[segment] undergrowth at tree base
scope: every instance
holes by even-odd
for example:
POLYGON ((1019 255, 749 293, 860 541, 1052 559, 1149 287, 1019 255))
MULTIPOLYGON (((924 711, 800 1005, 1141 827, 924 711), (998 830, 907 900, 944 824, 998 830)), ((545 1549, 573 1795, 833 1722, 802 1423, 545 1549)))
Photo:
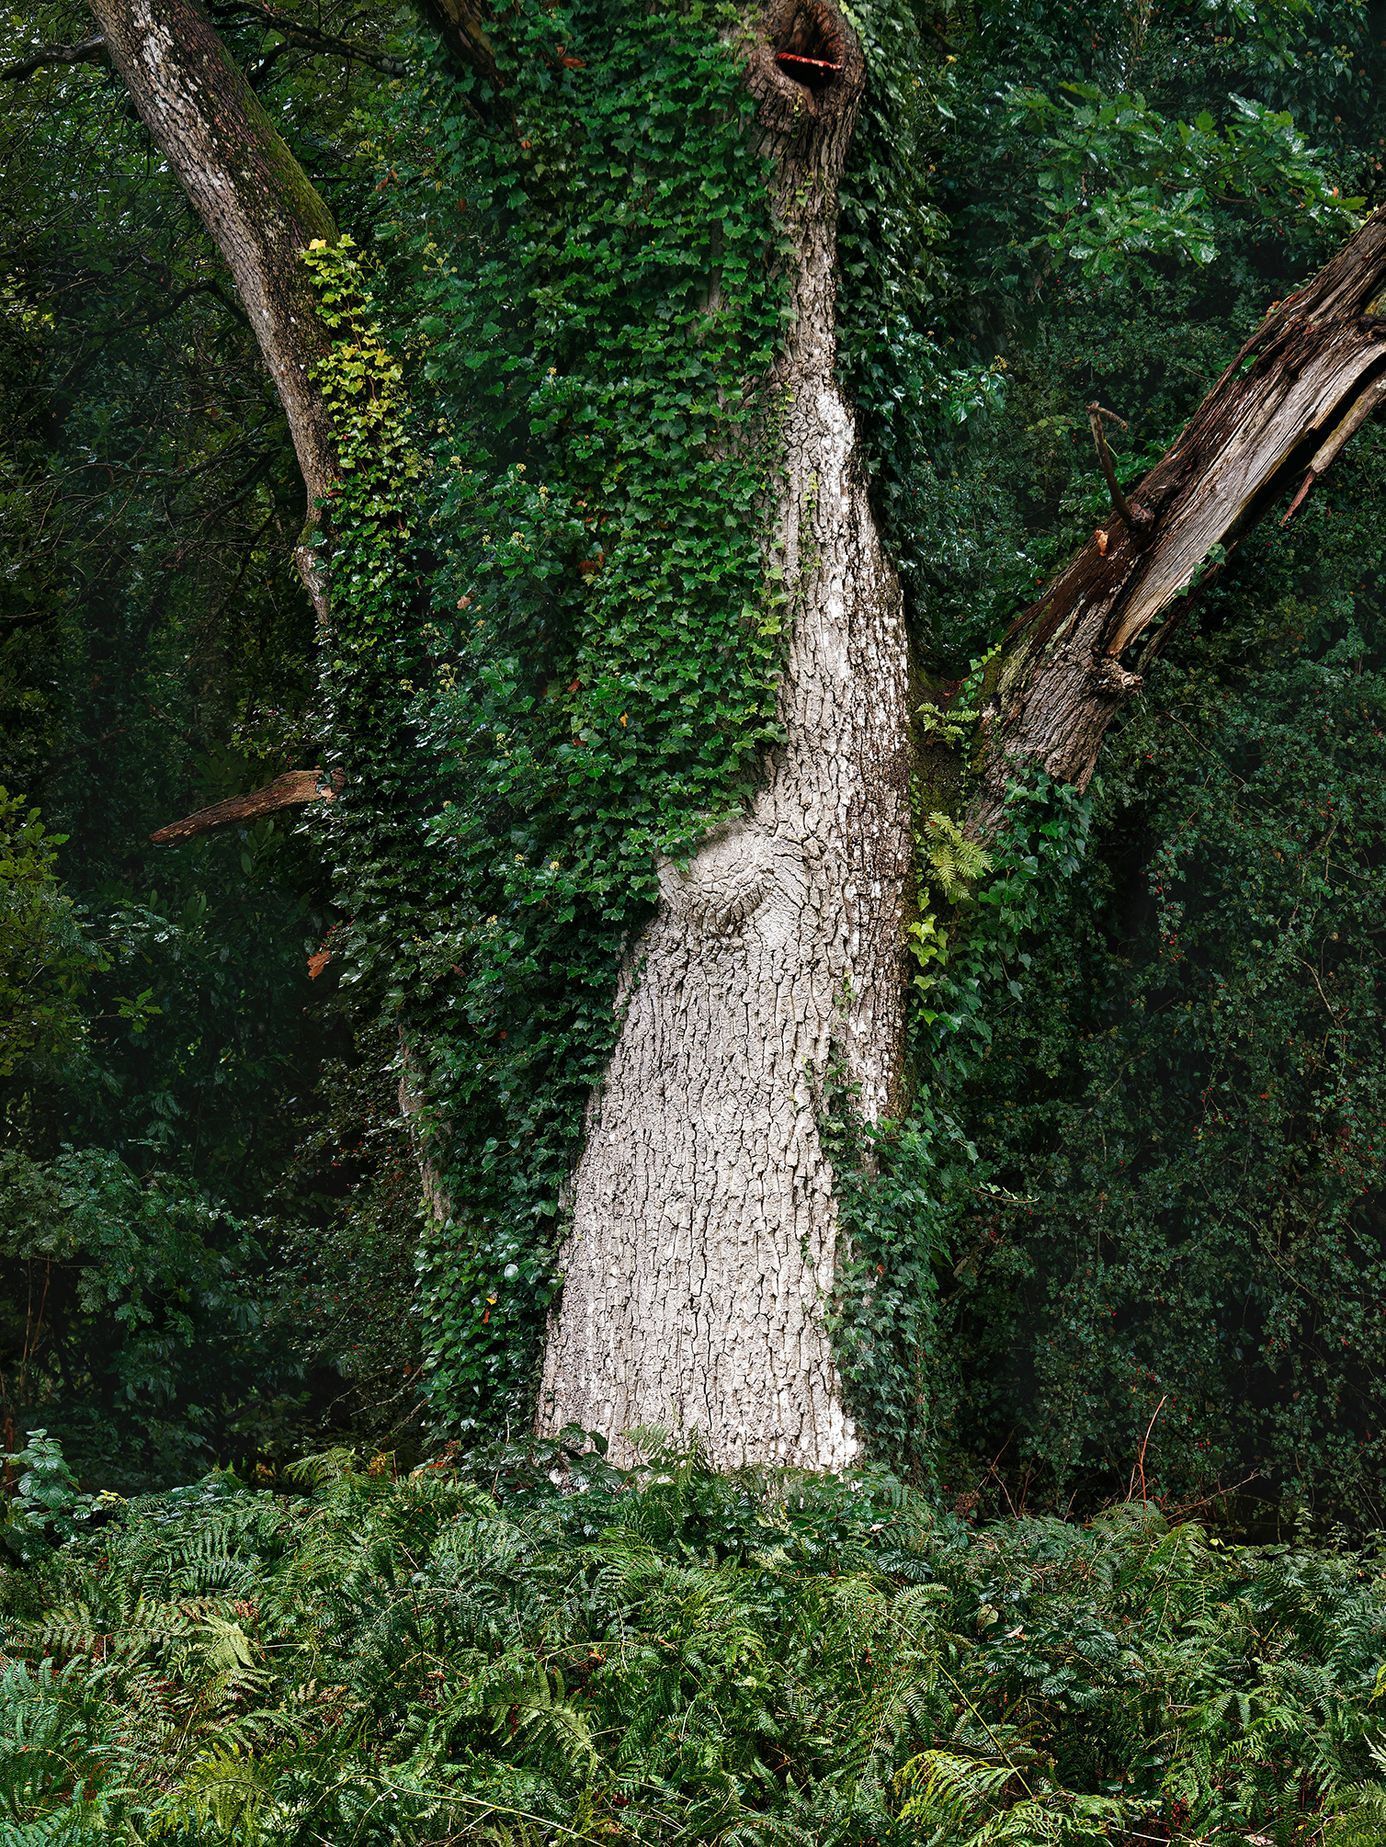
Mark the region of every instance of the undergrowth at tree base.
POLYGON ((196 1485, 120 1504, 80 1496, 53 1443, 38 1433, 0 1535, 14 1562, 0 1571, 0 1840, 280 1843, 725 1843, 957 1844, 1018 1841, 1365 1845, 1386 1833, 1386 1752, 1377 1697, 1386 1645, 1386 1571, 1379 1556, 1324 1549, 1235 1546, 1144 1504, 1118 1505, 1085 1526, 1032 1518, 974 1530, 883 1472, 828 1479, 781 1473, 714 1474, 685 1454, 618 1471, 582 1437, 467 1459, 449 1453, 401 1478, 385 1454, 363 1464, 339 1451, 296 1465, 274 1491, 216 1473, 196 1485))

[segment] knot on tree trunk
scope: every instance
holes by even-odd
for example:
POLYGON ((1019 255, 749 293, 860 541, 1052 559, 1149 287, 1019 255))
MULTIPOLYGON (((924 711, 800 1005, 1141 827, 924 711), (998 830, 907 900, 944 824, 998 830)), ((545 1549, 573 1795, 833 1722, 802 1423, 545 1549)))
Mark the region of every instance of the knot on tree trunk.
POLYGON ((832 0, 771 0, 748 63, 748 83, 759 104, 759 122, 764 129, 787 140, 800 140, 850 119, 865 85, 865 62, 855 33, 832 0))
POLYGON ((1142 678, 1140 674, 1127 669, 1115 658, 1105 656, 1098 658, 1094 666, 1093 677, 1094 686, 1098 693, 1116 701, 1121 701, 1133 695, 1142 686, 1142 678))
POLYGON ((670 912, 684 923, 706 932, 725 934, 746 921, 759 907, 776 881, 770 841, 749 821, 737 820, 711 834, 685 868, 667 862, 660 870, 661 894, 670 912))

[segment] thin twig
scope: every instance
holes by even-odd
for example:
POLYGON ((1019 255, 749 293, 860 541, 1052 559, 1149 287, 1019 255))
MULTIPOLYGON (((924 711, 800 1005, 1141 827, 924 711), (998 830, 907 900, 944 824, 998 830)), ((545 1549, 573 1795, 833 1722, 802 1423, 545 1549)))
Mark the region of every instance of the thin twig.
POLYGON ((1132 533, 1145 532, 1153 523, 1153 515, 1146 508, 1129 503, 1119 483, 1104 428, 1104 420, 1110 421, 1129 431, 1129 423, 1094 400, 1087 407, 1090 427, 1099 462, 1111 497, 1114 509, 1132 533))
POLYGON ((1131 1490, 1135 1485, 1137 1475, 1139 1476, 1140 1498, 1143 1504, 1148 1501, 1147 1487, 1145 1471, 1145 1458, 1150 1438, 1156 1421, 1167 1399, 1167 1392, 1161 1398, 1153 1412, 1138 1450, 1137 1462, 1128 1491, 1128 1499, 1131 1490))

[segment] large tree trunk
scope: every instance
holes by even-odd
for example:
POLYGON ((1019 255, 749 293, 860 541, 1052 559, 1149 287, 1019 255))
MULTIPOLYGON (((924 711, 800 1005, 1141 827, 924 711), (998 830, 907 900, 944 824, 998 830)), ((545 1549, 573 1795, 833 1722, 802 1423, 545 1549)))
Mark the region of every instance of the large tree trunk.
POLYGON ((994 833, 1010 782, 1038 768, 1058 780, 1086 787, 1108 726, 1188 607, 1187 596, 1259 517, 1295 487, 1287 519, 1386 393, 1386 215, 1380 210, 1307 286, 1273 308, 1201 405, 1179 440, 1129 495, 1127 516, 1114 509, 1045 595, 1017 621, 983 720, 982 778, 967 819, 977 839, 994 833))
POLYGON ((561 1254, 562 1296, 550 1328, 541 1388, 540 1428, 555 1430, 572 1421, 610 1435, 615 1455, 630 1453, 622 1433, 645 1425, 700 1439, 717 1465, 770 1461, 816 1468, 842 1467, 859 1452, 823 1321, 838 1244, 834 1174, 818 1123, 828 1084, 851 1085, 868 1120, 899 1102, 903 1021, 903 920, 909 859, 907 652, 900 594, 872 522, 851 413, 834 379, 836 193, 865 73, 854 37, 827 6, 781 6, 752 60, 751 78, 777 174, 778 207, 793 244, 793 324, 775 393, 783 408, 783 454, 771 528, 792 598, 793 630, 778 706, 784 733, 751 811, 707 840, 687 867, 663 867, 661 909, 634 950, 622 998, 623 1024, 573 1181, 571 1229, 561 1254))
MULTIPOLYGON (((842 1466, 859 1450, 824 1326, 839 1240, 834 1169, 819 1128, 826 1091, 841 1084, 870 1121, 900 1104, 909 867, 907 650, 899 592, 872 523, 850 412, 834 380, 836 191, 865 74, 856 40, 828 0, 773 0, 750 70, 793 254, 793 326, 776 387, 784 418, 779 490, 767 521, 792 594, 794 626, 779 700, 784 734, 750 812, 706 841, 689 866, 661 869, 662 906, 632 954, 621 997, 622 1029, 573 1180, 562 1297, 550 1324, 538 1422, 546 1430, 574 1421, 614 1437, 641 1425, 701 1436, 713 1461, 842 1466)), ((1310 286, 1275 310, 1212 392, 1180 441, 1016 627, 987 704, 972 833, 994 833, 1011 780, 1036 769, 1083 786, 1107 726, 1174 625, 1176 601, 1275 499, 1298 482, 1301 498, 1386 393, 1386 218, 1378 214, 1310 286)), ((231 268, 285 407, 312 505, 332 488, 332 434, 312 373, 327 344, 301 254, 312 238, 334 236, 332 220, 193 0, 87 0, 137 107, 231 268)), ((489 76, 490 53, 477 0, 426 0, 458 55, 489 76)), ((299 561, 322 617, 327 598, 302 547, 299 561)), ((447 1210, 425 1164, 424 1193, 435 1213, 447 1210)), ((407 1067, 401 1107, 415 1109, 407 1067)))
MULTIPOLYGON (((618 1050, 590 1116, 544 1368, 540 1428, 576 1422, 614 1436, 645 1423, 700 1436, 717 1463, 769 1460, 837 1467, 858 1450, 822 1325, 837 1243, 832 1166, 818 1133, 818 1103, 831 1074, 859 1087, 863 1115, 873 1120, 895 1099, 903 985, 900 940, 909 837, 905 784, 906 658, 897 591, 877 541, 855 459, 851 417, 832 380, 834 187, 851 126, 855 55, 849 51, 838 87, 777 132, 781 198, 796 250, 795 326, 784 368, 791 401, 779 522, 800 601, 780 705, 787 736, 751 815, 706 843, 688 871, 663 870, 664 904, 633 959, 618 1050)), ((1229 367, 1174 448, 1105 522, 1043 598, 1016 623, 984 714, 978 790, 966 818, 975 838, 994 835, 1011 782, 1038 769, 1085 787, 1109 723, 1179 619, 1171 609, 1276 500, 1298 484, 1294 508, 1386 394, 1386 217, 1378 213, 1309 286, 1276 308, 1229 367)), ((787 85, 762 54, 753 78, 772 99, 787 85)), ((790 6, 780 15, 801 27, 811 12, 790 6)))
MULTIPOLYGON (((337 474, 331 427, 313 369, 330 345, 302 254, 313 239, 336 240, 332 216, 225 49, 197 0, 87 0, 111 56, 142 119, 221 253, 251 322, 287 418, 305 485, 311 530, 316 503, 329 493, 337 474)), ((321 621, 326 617, 326 590, 318 578, 306 534, 295 559, 321 621)))

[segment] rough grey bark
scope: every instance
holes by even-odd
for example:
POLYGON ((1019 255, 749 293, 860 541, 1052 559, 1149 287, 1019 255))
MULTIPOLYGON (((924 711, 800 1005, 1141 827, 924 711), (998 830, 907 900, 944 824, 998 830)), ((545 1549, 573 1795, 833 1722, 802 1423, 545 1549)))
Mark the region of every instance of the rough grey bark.
MULTIPOLYGON (((307 491, 310 526, 315 504, 330 492, 337 472, 332 432, 312 368, 329 348, 302 253, 313 239, 336 240, 332 216, 224 47, 197 0, 87 0, 110 55, 141 117, 228 265, 284 409, 307 491)), ((326 595, 305 542, 294 555, 321 621, 326 616, 326 595)))
POLYGON ((1016 623, 983 715, 980 787, 968 815, 969 832, 982 839, 995 832, 1009 783, 1037 765, 1056 780, 1086 786, 1108 727, 1176 626, 1194 584, 1207 578, 1250 526, 1296 486, 1287 518, 1386 395, 1386 211, 1378 211, 1308 285, 1274 307, 1205 399, 1176 444, 1129 494, 1129 519, 1116 507, 1041 599, 1016 623))
POLYGON ((903 1021, 903 923, 909 860, 907 652, 899 588, 883 554, 867 499, 852 415, 834 378, 837 188, 865 73, 854 37, 827 6, 781 6, 751 60, 751 80, 778 175, 778 208, 794 248, 792 331, 776 382, 784 444, 772 524, 795 614, 778 707, 784 732, 750 812, 707 839, 688 866, 661 868, 661 908, 631 957, 616 1054, 589 1114, 587 1140, 573 1180, 571 1228, 561 1254, 562 1294, 549 1331, 540 1395, 540 1429, 575 1423, 607 1433, 618 1456, 631 1454, 624 1432, 652 1426, 699 1439, 718 1466, 764 1461, 826 1469, 850 1463, 859 1450, 823 1322, 839 1241, 834 1172, 818 1126, 825 1086, 852 1084, 863 1116, 873 1121, 899 1099, 903 1021), (800 61, 812 84, 787 74, 800 61))

